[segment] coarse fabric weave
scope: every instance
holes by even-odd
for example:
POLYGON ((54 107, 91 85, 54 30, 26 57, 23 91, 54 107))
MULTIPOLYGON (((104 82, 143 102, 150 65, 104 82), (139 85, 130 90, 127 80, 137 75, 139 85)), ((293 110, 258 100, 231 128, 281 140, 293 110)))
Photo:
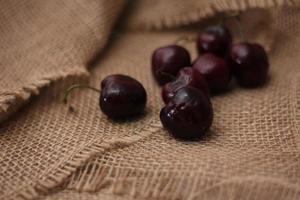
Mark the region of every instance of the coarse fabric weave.
MULTIPOLYGON (((252 0, 242 1, 234 0, 198 1, 165 0, 159 1, 143 0, 130 2, 120 1, 49 1, 0 1, 0 40, 1 48, 0 61, 1 73, 0 94, 1 120, 5 119, 0 127, 0 199, 101 199, 108 200, 117 199, 300 199, 300 56, 300 9, 298 1, 252 0), (267 48, 270 59, 270 79, 264 87, 248 90, 232 84, 231 90, 224 94, 212 97, 214 112, 214 122, 209 134, 202 141, 194 142, 177 141, 166 133, 159 120, 159 112, 163 105, 160 89, 153 79, 150 70, 150 57, 155 48, 172 43, 181 36, 193 37, 208 24, 215 23, 214 15, 232 10, 245 10, 242 19, 248 40, 260 42, 267 48), (99 94, 86 90, 78 91, 71 95, 67 106, 61 102, 63 91, 72 84, 84 82, 99 88, 100 81, 106 76, 115 73, 127 74, 142 82, 147 91, 148 99, 145 114, 138 119, 120 122, 114 122, 106 118, 99 109, 99 94), (118 17, 121 23, 117 33, 111 31, 118 17), (105 47, 110 34, 112 38, 105 47), (120 17, 123 7, 126 12, 120 17)), ((195 59, 197 55, 194 43, 183 43, 195 59)), ((229 21, 228 25, 237 39, 239 34, 234 22, 229 21)))
POLYGON ((0 89, 0 120, 4 119, 25 103, 32 94, 38 94, 40 88, 54 81, 70 76, 82 76, 87 75, 86 66, 91 57, 104 46, 113 24, 122 8, 125 0, 114 0, 114 3, 103 0, 93 0, 89 2, 78 0, 69 0, 65 1, 55 0, 48 1, 30 0, 23 1, 17 0, 0 0, 0 42, 1 46, 0 55, 1 78, 0 89))

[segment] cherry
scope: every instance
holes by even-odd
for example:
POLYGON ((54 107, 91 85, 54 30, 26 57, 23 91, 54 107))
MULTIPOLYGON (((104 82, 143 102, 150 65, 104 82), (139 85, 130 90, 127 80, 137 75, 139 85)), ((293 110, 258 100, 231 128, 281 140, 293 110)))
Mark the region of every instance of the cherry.
POLYGON ((191 65, 190 56, 189 52, 184 48, 180 46, 176 45, 170 45, 168 46, 162 47, 155 50, 152 55, 152 71, 155 78, 159 84, 159 85, 163 85, 168 82, 172 81, 172 76, 176 76, 180 69, 184 67, 189 66, 191 65))
POLYGON ((192 68, 190 67, 185 67, 180 70, 178 74, 176 79, 172 82, 167 83, 162 89, 162 95, 163 99, 166 104, 172 99, 177 91, 182 88, 188 86, 194 87, 204 92, 205 95, 209 96, 209 89, 207 84, 205 80, 202 76, 202 75, 192 68))
POLYGON ((229 68, 225 59, 216 56, 210 53, 208 53, 198 57, 194 63, 193 66, 194 69, 203 75, 209 86, 212 92, 223 90, 228 86, 231 76, 230 68, 229 68))
POLYGON ((102 80, 100 86, 102 90, 106 85, 111 83, 112 82, 117 82, 122 81, 120 82, 128 81, 129 81, 129 82, 133 80, 134 79, 129 76, 120 74, 112 74, 114 75, 109 75, 102 80))
POLYGON ((160 114, 160 118, 163 125, 168 131, 171 134, 176 138, 190 140, 194 139, 198 139, 205 135, 206 131, 209 129, 212 124, 213 118, 213 112, 212 105, 209 99, 202 91, 192 87, 184 87, 179 90, 166 106, 161 110, 160 114))
POLYGON ((232 42, 232 37, 230 31, 224 26, 219 26, 212 26, 207 28, 204 32, 200 33, 197 39, 197 48, 200 54, 201 53, 211 53, 220 56, 225 56, 225 53, 226 55, 228 49, 232 42))
POLYGON ((133 78, 129 76, 118 74, 113 74, 115 75, 110 75, 105 78, 101 83, 101 91, 97 89, 87 85, 75 85, 71 87, 66 91, 64 100, 66 101, 68 96, 73 89, 80 88, 87 88, 91 89, 100 93, 99 104, 102 111, 105 114, 110 118, 115 119, 123 119, 133 117, 138 115, 143 112, 146 102, 147 97, 146 92, 142 84, 133 78))
POLYGON ((240 85, 246 87, 254 87, 262 85, 266 81, 269 67, 269 63, 267 54, 265 50, 261 45, 254 43, 243 42, 233 45, 230 50, 230 64, 232 68, 233 73, 237 80, 240 85))

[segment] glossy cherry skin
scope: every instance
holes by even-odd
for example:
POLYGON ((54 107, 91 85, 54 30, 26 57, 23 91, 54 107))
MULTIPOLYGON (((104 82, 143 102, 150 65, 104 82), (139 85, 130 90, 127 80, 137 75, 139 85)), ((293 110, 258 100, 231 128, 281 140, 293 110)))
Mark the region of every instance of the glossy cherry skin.
POLYGON ((106 85, 111 83, 114 82, 130 82, 134 80, 136 81, 136 80, 129 76, 121 74, 112 74, 114 75, 109 75, 102 80, 101 83, 101 89, 103 89, 106 85))
POLYGON ((163 125, 168 131, 171 134, 176 138, 190 140, 199 139, 203 137, 212 124, 213 120, 213 110, 212 105, 209 99, 202 91, 192 87, 185 87, 180 89, 166 106, 161 110, 160 114, 160 118, 163 125))
POLYGON ((202 55, 197 58, 193 65, 193 68, 200 73, 201 73, 207 82, 211 91, 213 92, 220 91, 226 89, 229 83, 231 76, 231 71, 225 59, 222 58, 209 53, 202 55))
POLYGON ((251 43, 243 42, 245 43, 240 43, 233 45, 230 51, 230 63, 234 75, 241 86, 250 87, 254 87, 262 85, 266 81, 268 73, 269 67, 269 63, 268 56, 265 50, 261 45, 255 43, 251 43))
POLYGON ((165 103, 167 104, 174 96, 178 90, 182 88, 187 86, 194 87, 202 91, 205 95, 209 96, 209 89, 208 85, 202 75, 192 68, 190 67, 185 67, 180 70, 175 80, 166 84, 162 89, 162 97, 165 103))
POLYGON ((232 42, 232 36, 229 30, 224 26, 211 26, 204 30, 204 32, 200 33, 197 39, 197 48, 200 54, 201 53, 211 53, 220 56, 225 56, 232 42))
POLYGON ((128 76, 119 74, 114 74, 116 75, 111 75, 105 78, 101 83, 100 106, 101 110, 110 118, 115 119, 123 119, 133 117, 138 115, 143 112, 146 102, 147 97, 146 92, 144 88, 141 83, 134 79, 128 76))
POLYGON ((184 67, 192 65, 191 64, 191 60, 189 52, 184 48, 180 46, 176 45, 171 45, 163 47, 162 47, 155 50, 152 55, 152 72, 159 85, 163 85, 168 82, 172 81, 171 77, 176 76, 180 69, 184 67), (171 75, 172 76, 167 76, 169 75, 167 74, 171 75))

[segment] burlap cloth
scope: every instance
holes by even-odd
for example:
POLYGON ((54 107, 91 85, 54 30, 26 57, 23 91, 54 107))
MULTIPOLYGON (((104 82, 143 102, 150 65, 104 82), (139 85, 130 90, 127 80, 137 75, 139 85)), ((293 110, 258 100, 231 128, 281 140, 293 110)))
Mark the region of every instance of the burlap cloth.
MULTIPOLYGON (((0 77, 0 118, 2 122, 0 128, 0 199, 102 199, 106 200, 145 199, 300 199, 300 22, 299 1, 284 0, 145 0, 126 2, 122 0, 95 0, 37 1, 0 0, 0 77), (266 86, 258 89, 246 90, 236 86, 226 94, 213 97, 215 117, 209 136, 201 142, 180 142, 169 136, 160 124, 158 113, 163 105, 160 95, 160 89, 155 83, 150 72, 150 55, 155 48, 171 43, 181 36, 193 36, 206 25, 215 21, 212 17, 229 10, 245 10, 243 20, 248 40, 261 42, 268 49, 271 63, 270 79, 266 86), (70 103, 76 110, 72 112, 61 101, 63 90, 73 83, 88 82, 98 88, 101 79, 110 73, 122 73, 131 75, 143 83, 148 93, 147 111, 142 118, 132 121, 117 123, 110 121, 98 110, 98 94, 89 91, 82 91, 72 94, 70 103), (113 27, 118 17, 120 22, 112 32, 113 27), (112 38, 105 47, 109 34, 112 38)), ((194 44, 183 44, 191 51, 194 59, 196 55, 194 44)), ((229 24, 233 32, 237 34, 236 26, 229 24)))

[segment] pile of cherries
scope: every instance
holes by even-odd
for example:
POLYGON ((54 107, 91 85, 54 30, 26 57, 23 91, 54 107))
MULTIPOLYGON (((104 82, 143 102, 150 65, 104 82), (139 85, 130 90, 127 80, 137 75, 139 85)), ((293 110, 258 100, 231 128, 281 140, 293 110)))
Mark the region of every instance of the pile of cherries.
POLYGON ((238 83, 244 87, 257 87, 266 82, 269 66, 268 57, 263 47, 257 43, 241 42, 236 44, 232 44, 232 36, 228 29, 224 26, 219 25, 208 27, 204 32, 200 33, 196 42, 199 56, 192 64, 189 52, 183 47, 176 45, 171 45, 159 48, 155 50, 152 56, 152 71, 155 78, 160 85, 163 85, 162 92, 162 97, 166 105, 160 112, 160 118, 163 125, 171 134, 177 138, 184 139, 198 139, 205 135, 205 134, 212 124, 213 118, 213 109, 210 99, 210 95, 224 91, 227 89, 232 76, 234 76, 238 83))
MULTIPOLYGON (((226 91, 232 76, 234 76, 238 83, 244 87, 257 87, 266 82, 269 65, 267 53, 262 46, 258 44, 248 42, 232 43, 232 36, 228 29, 222 25, 209 27, 200 33, 196 42, 199 56, 192 64, 189 52, 184 47, 177 45, 170 45, 159 48, 154 51, 152 57, 152 71, 155 78, 159 85, 163 86, 162 91, 162 99, 166 105, 161 109, 160 118, 163 125, 174 137, 181 139, 193 140, 202 138, 211 126, 213 121, 213 110, 210 98, 213 94, 226 91)), ((100 93, 99 105, 103 113, 112 119, 126 119, 137 116, 142 113, 145 107, 147 98, 146 91, 142 84, 133 78, 125 75, 117 74, 106 77, 101 83, 101 91, 88 85, 74 85, 65 92, 65 101, 70 93, 74 89, 83 87, 91 89, 100 93)))

